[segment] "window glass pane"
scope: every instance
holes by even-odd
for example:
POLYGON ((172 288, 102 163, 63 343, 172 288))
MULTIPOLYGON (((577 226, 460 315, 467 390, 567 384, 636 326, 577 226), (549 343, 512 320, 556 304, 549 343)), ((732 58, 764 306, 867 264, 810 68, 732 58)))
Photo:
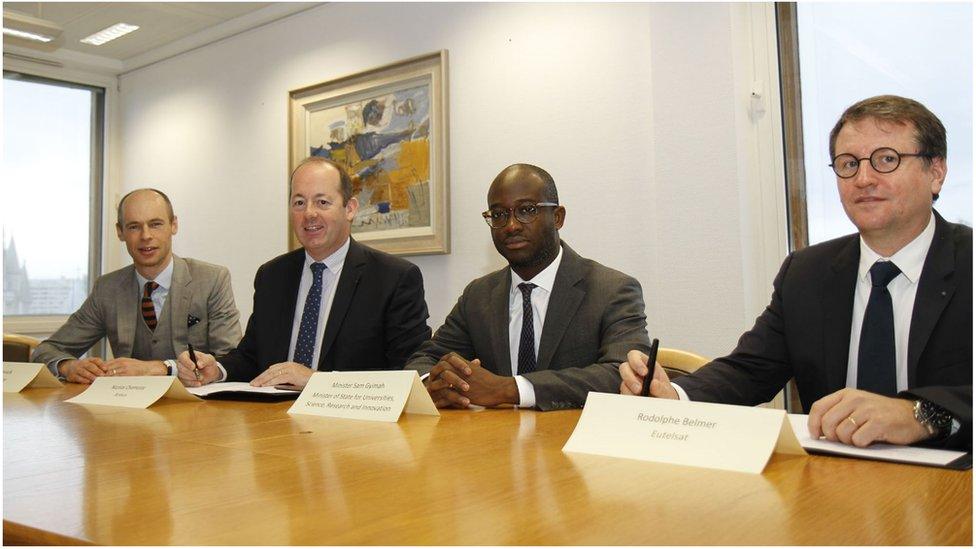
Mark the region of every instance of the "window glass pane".
POLYGON ((829 167, 828 135, 840 114, 850 105, 864 98, 884 94, 894 94, 918 100, 939 117, 948 131, 948 175, 935 207, 947 220, 972 225, 972 6, 967 3, 823 3, 801 2, 796 5, 797 13, 809 243, 815 243, 855 232, 840 203, 834 174, 829 167))
POLYGON ((4 167, 3 185, 4 315, 71 314, 83 302, 88 292, 89 271, 92 91, 4 77, 3 95, 4 167))

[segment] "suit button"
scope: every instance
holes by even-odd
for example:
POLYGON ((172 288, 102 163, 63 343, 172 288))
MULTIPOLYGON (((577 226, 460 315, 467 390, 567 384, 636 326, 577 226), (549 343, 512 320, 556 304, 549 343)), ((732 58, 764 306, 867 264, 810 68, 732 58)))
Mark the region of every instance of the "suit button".
POLYGON ((153 339, 152 342, 153 344, 157 344, 158 342, 158 340, 157 339, 153 339))

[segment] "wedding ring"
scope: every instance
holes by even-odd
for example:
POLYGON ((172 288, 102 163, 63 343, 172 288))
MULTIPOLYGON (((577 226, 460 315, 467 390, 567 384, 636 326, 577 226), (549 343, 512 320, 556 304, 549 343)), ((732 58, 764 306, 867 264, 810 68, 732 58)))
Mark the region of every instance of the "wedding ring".
POLYGON ((853 416, 854 415, 852 415, 847 418, 855 425, 853 426, 858 427, 858 424, 853 416))
POLYGON ((112 368, 111 373, 113 376, 117 373, 117 369, 113 369, 112 368))

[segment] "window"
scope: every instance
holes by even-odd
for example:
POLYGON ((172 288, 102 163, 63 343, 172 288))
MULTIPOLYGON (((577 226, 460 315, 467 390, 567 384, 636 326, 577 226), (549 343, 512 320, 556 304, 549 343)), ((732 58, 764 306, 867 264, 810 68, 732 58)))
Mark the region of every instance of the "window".
POLYGON ((4 319, 7 324, 19 317, 47 315, 66 315, 75 311, 86 298, 90 285, 99 273, 100 257, 102 160, 104 89, 40 78, 4 71, 4 88, 3 269, 4 319))
POLYGON ((842 112, 854 102, 874 95, 893 94, 917 99, 940 118, 948 131, 948 176, 935 208, 949 221, 972 224, 972 6, 966 3, 800 3, 777 5, 779 23, 789 189, 792 249, 796 249, 857 231, 842 209, 837 191, 835 176, 829 167, 828 134, 842 112))

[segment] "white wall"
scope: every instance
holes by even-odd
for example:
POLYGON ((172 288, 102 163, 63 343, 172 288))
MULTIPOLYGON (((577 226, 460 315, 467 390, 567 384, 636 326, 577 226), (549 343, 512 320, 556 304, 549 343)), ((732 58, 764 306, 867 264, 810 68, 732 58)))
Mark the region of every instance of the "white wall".
MULTIPOLYGON (((244 319, 251 313, 252 277, 258 265, 286 251, 287 91, 440 49, 449 49, 451 255, 409 258, 423 269, 432 328, 439 326, 464 286, 474 278, 503 265, 481 218, 488 184, 503 167, 515 162, 536 163, 553 173, 568 214, 562 237, 580 253, 638 277, 644 287, 651 334, 666 346, 685 347, 712 356, 726 353, 768 299, 771 277, 786 247, 773 260, 752 251, 757 234, 749 204, 758 182, 748 178, 747 119, 743 117, 742 82, 751 78, 737 58, 751 58, 749 36, 736 22, 749 7, 725 4, 330 4, 121 76, 121 192, 140 186, 159 186, 171 194, 180 222, 176 253, 227 265, 233 274, 235 294, 244 319)), ((758 213, 776 219, 776 205, 758 213)))

